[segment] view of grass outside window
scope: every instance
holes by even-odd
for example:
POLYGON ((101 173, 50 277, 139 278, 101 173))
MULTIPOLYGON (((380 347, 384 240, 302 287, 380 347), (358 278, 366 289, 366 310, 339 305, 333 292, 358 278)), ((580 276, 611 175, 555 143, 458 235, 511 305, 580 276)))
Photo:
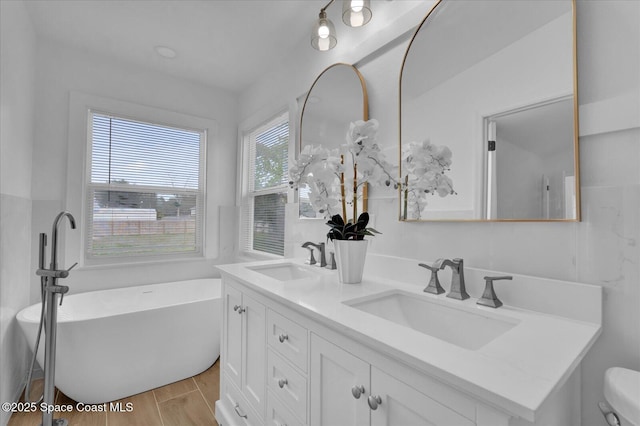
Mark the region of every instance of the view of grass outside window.
POLYGON ((289 127, 288 118, 285 114, 248 134, 249 174, 247 196, 244 203, 245 231, 245 249, 259 251, 277 255, 284 255, 284 234, 285 208, 287 200, 288 176, 288 159, 289 127))
POLYGON ((203 190, 204 132, 145 123, 93 112, 91 116, 91 137, 90 180, 87 185, 87 258, 108 258, 193 253, 202 253, 203 190))

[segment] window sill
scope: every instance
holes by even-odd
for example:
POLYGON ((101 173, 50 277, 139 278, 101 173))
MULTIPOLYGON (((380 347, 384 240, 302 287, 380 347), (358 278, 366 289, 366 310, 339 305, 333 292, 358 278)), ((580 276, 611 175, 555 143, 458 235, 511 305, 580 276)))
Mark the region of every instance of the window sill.
POLYGON ((284 258, 284 256, 282 256, 265 253, 253 251, 243 251, 238 254, 236 261, 239 262, 259 261, 264 260, 280 260, 284 258))
POLYGON ((105 263, 94 263, 86 264, 78 268, 78 271, 106 270, 127 268, 144 267, 151 267, 159 265, 174 264, 196 263, 209 261, 213 260, 200 255, 194 255, 194 256, 175 258, 149 259, 143 259, 136 261, 125 261, 105 263))

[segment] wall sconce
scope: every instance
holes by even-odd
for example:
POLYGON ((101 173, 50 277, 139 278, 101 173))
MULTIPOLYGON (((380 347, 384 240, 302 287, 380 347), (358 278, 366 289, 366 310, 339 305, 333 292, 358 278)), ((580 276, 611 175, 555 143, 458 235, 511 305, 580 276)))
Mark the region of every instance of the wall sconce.
MULTIPOLYGON (((331 20, 327 18, 326 9, 336 0, 330 0, 329 3, 320 10, 319 17, 314 26, 311 35, 311 46, 320 51, 326 51, 331 49, 337 45, 337 38, 334 25, 331 20)), ((370 21, 372 14, 370 4, 370 0, 344 0, 343 5, 342 18, 344 23, 351 27, 359 27, 365 25, 370 21)))
POLYGON ((331 49, 336 46, 337 42, 335 27, 331 20, 327 18, 325 9, 331 4, 331 1, 328 5, 321 9, 318 20, 315 24, 311 36, 311 43, 314 48, 320 51, 326 51, 331 49))
POLYGON ((358 27, 366 25, 370 21, 372 14, 370 4, 370 0, 344 0, 343 3, 342 19, 345 24, 351 27, 358 27))

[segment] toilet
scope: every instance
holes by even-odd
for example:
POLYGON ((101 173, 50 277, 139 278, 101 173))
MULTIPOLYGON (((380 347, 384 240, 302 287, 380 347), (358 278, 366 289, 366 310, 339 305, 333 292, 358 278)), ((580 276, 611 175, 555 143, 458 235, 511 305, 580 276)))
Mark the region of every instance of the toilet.
POLYGON ((604 395, 607 402, 598 404, 609 426, 640 426, 640 372, 624 368, 616 367, 608 369, 605 374, 604 385, 604 395))

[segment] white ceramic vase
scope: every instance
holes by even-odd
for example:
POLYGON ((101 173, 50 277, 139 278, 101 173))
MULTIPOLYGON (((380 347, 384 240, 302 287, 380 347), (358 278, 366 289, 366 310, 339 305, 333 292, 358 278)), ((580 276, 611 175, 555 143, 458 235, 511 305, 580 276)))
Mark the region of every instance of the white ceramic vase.
POLYGON ((337 267, 339 279, 340 283, 351 284, 361 283, 368 244, 368 240, 333 240, 335 250, 337 267))

